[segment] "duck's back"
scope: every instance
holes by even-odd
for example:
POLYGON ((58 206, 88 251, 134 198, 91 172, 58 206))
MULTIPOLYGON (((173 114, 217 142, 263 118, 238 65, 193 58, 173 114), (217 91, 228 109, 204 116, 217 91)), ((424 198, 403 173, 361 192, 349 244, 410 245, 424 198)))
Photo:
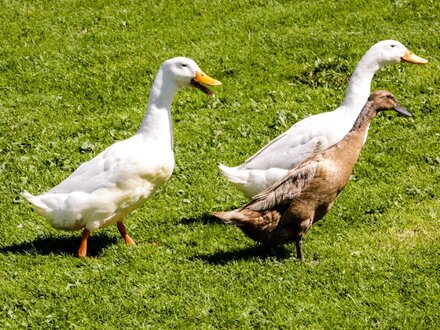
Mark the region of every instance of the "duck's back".
POLYGON ((351 128, 356 117, 343 107, 341 107, 333 111, 318 114, 306 118, 292 126, 289 130, 277 137, 239 167, 241 169, 256 169, 265 170, 273 168, 278 168, 288 170, 296 166, 309 157, 314 153, 320 152, 341 140, 348 132, 351 128))
POLYGON ((92 193, 98 190, 103 189, 123 188, 129 184, 131 180, 139 178, 150 180, 152 183, 159 184, 169 178, 173 170, 174 164, 174 158, 172 152, 168 152, 164 149, 160 148, 153 143, 145 143, 140 135, 135 135, 129 139, 117 142, 106 149, 89 161, 84 163, 67 178, 47 193, 66 193, 77 192, 92 193))

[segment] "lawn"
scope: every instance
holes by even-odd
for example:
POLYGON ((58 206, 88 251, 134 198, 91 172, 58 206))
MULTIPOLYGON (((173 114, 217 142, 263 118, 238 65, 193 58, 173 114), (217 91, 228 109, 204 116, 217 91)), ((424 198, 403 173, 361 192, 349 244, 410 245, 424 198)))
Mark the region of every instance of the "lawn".
POLYGON ((439 86, 440 2, 427 0, 363 1, 214 1, 5 1, 0 5, 0 236, 0 328, 156 329, 347 328, 413 329, 440 327, 440 105, 439 86), (304 239, 305 263, 295 260, 295 245, 287 245, 271 257, 236 228, 222 224, 210 216, 211 212, 239 207, 247 200, 220 175, 216 164, 238 165, 272 139, 305 116, 335 109, 343 99, 351 72, 368 48, 382 39, 396 39, 430 63, 425 66, 402 64, 385 67, 375 75, 371 89, 388 89, 414 116, 410 119, 398 117, 393 113, 381 114, 371 125, 369 137, 347 188, 340 194, 331 212, 311 229, 304 239), (89 257, 84 260, 75 258, 81 232, 57 232, 19 196, 23 189, 35 194, 46 191, 67 177, 72 171, 111 144, 135 134, 142 119, 153 79, 162 62, 174 56, 192 57, 207 74, 223 82, 212 99, 192 88, 178 92, 172 107, 176 166, 172 178, 148 201, 126 219, 125 225, 138 245, 126 248, 115 226, 94 233, 89 240, 89 257))

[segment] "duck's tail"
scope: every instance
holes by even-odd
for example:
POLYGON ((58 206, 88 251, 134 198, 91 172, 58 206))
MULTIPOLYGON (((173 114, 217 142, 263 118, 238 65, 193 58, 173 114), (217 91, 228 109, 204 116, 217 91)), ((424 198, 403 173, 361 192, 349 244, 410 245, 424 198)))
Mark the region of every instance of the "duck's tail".
POLYGON ((247 181, 249 176, 248 172, 240 170, 235 167, 229 167, 225 165, 221 164, 218 165, 218 166, 223 175, 227 178, 230 182, 240 184, 246 184, 247 181))
POLYGON ((239 226, 240 225, 241 215, 240 217, 240 212, 233 210, 235 211, 223 212, 213 212, 212 215, 213 215, 221 220, 226 224, 231 224, 239 226))
POLYGON ((226 224, 232 224, 239 227, 244 226, 251 224, 254 224, 263 220, 262 214, 259 212, 246 209, 238 209, 233 211, 225 212, 213 212, 212 215, 213 215, 221 220, 226 224))
POLYGON ((245 194, 249 198, 251 198, 259 193, 283 177, 288 173, 288 170, 279 168, 259 169, 249 169, 237 167, 229 167, 219 163, 219 168, 224 176, 239 190, 245 194))
POLYGON ((47 205, 40 200, 39 196, 35 196, 26 191, 24 191, 20 194, 29 202, 30 202, 37 211, 39 213, 43 215, 45 214, 49 214, 51 210, 47 205))
POLYGON ((246 196, 250 198, 259 192, 255 190, 254 184, 249 182, 251 171, 246 169, 240 169, 237 167, 229 167, 220 163, 218 166, 224 177, 225 177, 240 191, 246 196))

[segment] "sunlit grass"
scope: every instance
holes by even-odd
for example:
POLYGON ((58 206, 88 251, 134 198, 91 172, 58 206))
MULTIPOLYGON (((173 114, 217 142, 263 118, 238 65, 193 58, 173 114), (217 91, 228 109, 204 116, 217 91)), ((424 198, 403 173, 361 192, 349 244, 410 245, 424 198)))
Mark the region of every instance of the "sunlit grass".
POLYGON ((438 279, 440 244, 440 198, 439 118, 438 3, 434 1, 186 1, 99 2, 57 1, 5 1, 0 8, 0 125, 0 234, 0 328, 266 328, 434 328, 439 324, 440 286, 438 279), (237 228, 220 224, 209 216, 211 211, 233 209, 246 200, 220 175, 216 166, 220 162, 235 166, 304 116, 334 109, 343 99, 349 76, 365 51, 379 40, 392 38, 401 41, 412 51, 430 61, 427 66, 397 65, 382 69, 374 78, 373 89, 389 89, 414 116, 411 120, 383 114, 372 123, 369 136, 351 180, 325 219, 314 226, 304 239, 305 263, 296 262, 294 246, 286 246, 277 257, 264 255, 256 243, 246 238, 237 228), (192 57, 206 73, 224 82, 213 100, 191 88, 178 93, 173 106, 176 167, 172 179, 150 200, 126 219, 127 229, 138 245, 127 249, 115 228, 104 229, 90 237, 90 257, 83 261, 73 257, 79 243, 79 233, 56 232, 19 197, 20 191, 43 192, 63 180, 78 166, 114 142, 132 136, 141 122, 153 78, 162 61, 177 55, 192 57))

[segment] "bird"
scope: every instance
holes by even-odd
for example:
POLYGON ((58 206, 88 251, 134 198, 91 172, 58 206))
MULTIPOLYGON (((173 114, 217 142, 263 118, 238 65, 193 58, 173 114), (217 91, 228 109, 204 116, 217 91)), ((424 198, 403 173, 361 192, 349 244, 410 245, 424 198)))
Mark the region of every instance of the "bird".
POLYGON ((290 170, 286 176, 252 198, 250 202, 238 209, 227 212, 213 212, 214 216, 220 219, 225 223, 234 225, 241 229, 245 235, 267 247, 272 247, 289 243, 295 242, 297 258, 304 262, 304 257, 302 249, 302 238, 315 222, 323 218, 330 209, 338 195, 346 186, 364 143, 371 120, 381 111, 393 110, 405 116, 411 116, 411 114, 399 104, 394 95, 387 91, 376 91, 370 95, 352 127, 342 140, 322 151, 311 156, 296 167, 290 170))
POLYGON ((218 86, 222 83, 205 74, 191 58, 177 57, 166 60, 162 65, 156 75, 150 91, 147 109, 139 129, 134 135, 127 139, 114 143, 92 159, 82 164, 66 179, 45 193, 35 196, 26 191, 22 192, 22 196, 30 202, 36 211, 41 215, 56 229, 72 231, 82 229, 81 243, 77 254, 81 259, 87 256, 87 242, 91 233, 99 229, 115 224, 127 245, 133 245, 134 241, 127 233, 123 220, 131 212, 147 200, 172 174, 174 168, 173 139, 171 113, 171 107, 173 99, 178 90, 184 87, 194 86, 210 96, 214 95, 207 86, 218 86))
POLYGON ((347 92, 341 105, 333 111, 321 113, 305 118, 292 126, 285 132, 278 136, 250 157, 242 164, 235 167, 229 167, 223 164, 219 164, 220 171, 232 184, 246 196, 250 198, 257 194, 287 174, 288 170, 293 168, 314 153, 321 151, 341 140, 349 131, 369 96, 371 82, 375 72, 383 66, 403 62, 424 64, 428 61, 415 55, 399 42, 394 40, 383 40, 372 46, 365 54, 357 65, 350 79, 347 92))

